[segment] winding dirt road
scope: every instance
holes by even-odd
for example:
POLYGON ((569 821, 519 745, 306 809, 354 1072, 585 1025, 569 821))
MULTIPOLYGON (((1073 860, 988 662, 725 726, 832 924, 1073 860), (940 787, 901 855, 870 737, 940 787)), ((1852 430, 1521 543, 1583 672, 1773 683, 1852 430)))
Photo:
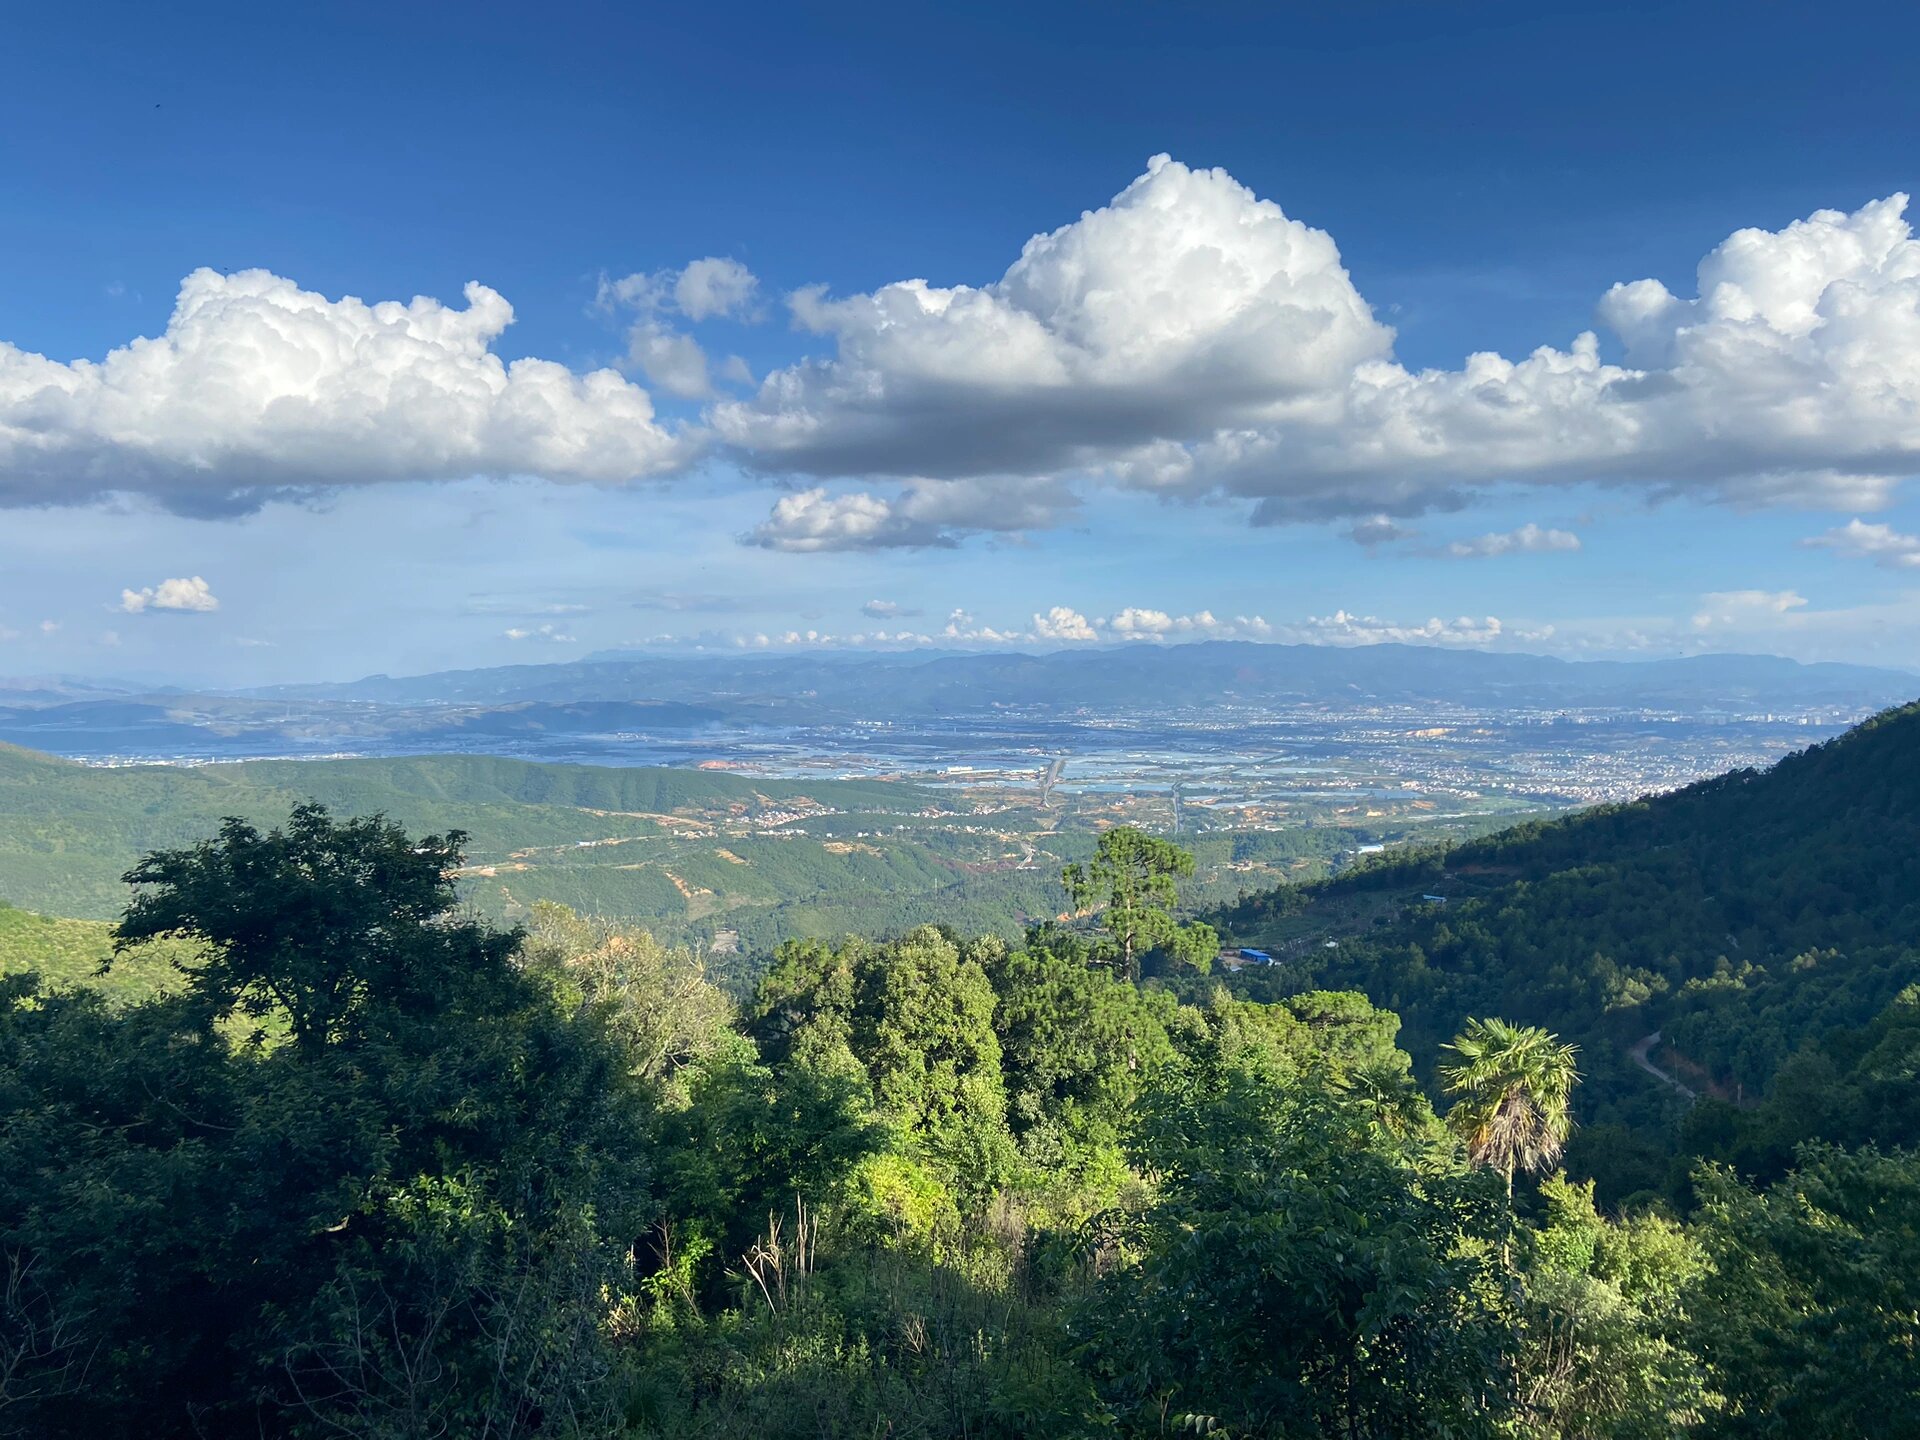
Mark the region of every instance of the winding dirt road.
POLYGON ((1662 1031, 1656 1030, 1633 1045, 1628 1052, 1634 1063, 1651 1075, 1678 1091, 1689 1100, 1698 1099, 1697 1092, 1673 1075, 1651 1061, 1648 1053, 1662 1039, 1662 1031))

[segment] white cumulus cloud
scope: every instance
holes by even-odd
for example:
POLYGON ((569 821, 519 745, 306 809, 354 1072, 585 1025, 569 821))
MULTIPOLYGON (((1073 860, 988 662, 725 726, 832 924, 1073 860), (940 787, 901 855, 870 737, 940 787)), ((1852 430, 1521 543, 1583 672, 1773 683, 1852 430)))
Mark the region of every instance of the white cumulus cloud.
POLYGON ((119 609, 126 613, 135 614, 151 610, 194 613, 212 612, 219 608, 219 602, 212 592, 207 581, 199 576, 165 579, 156 586, 122 590, 119 609))
POLYGON ((748 535, 751 542, 766 548, 797 553, 949 545, 953 543, 938 526, 915 522, 904 503, 865 493, 830 495, 824 487, 817 487, 779 498, 766 521, 748 535))
POLYGON ((1387 353, 1392 339, 1351 285, 1331 238, 1258 199, 1222 170, 1195 170, 1161 155, 1109 205, 1031 241, 1001 279, 983 287, 938 287, 916 278, 842 300, 804 289, 790 300, 799 324, 836 342, 835 357, 776 371, 753 398, 714 407, 715 430, 765 466, 806 473, 948 478, 1049 472, 1103 461, 1124 447, 1260 414, 1276 397, 1312 396, 1339 382, 1359 361, 1387 353))
MULTIPOLYGON (((1410 370, 1393 357, 1393 336, 1352 283, 1332 240, 1218 170, 1193 169, 1162 155, 1106 206, 1029 242, 1001 278, 978 287, 905 280, 844 299, 807 289, 790 298, 796 321, 832 342, 831 354, 773 371, 754 395, 711 407, 710 428, 747 463, 786 473, 964 486, 984 479, 1115 483, 1159 494, 1233 496, 1253 501, 1256 523, 1355 517, 1361 537, 1421 513, 1459 508, 1494 487, 1593 483, 1741 505, 1878 506, 1920 463, 1920 255, 1899 194, 1844 212, 1825 209, 1776 231, 1740 230, 1701 260, 1690 297, 1649 278, 1616 285, 1599 299, 1598 331, 1515 358, 1478 351, 1454 368, 1410 370)), ((965 517, 948 522, 949 538, 972 527, 965 517)))
POLYGON ((1855 517, 1845 525, 1801 542, 1806 546, 1829 549, 1843 556, 1870 560, 1880 566, 1893 569, 1920 568, 1920 537, 1898 532, 1885 523, 1867 523, 1855 517))
POLYGON ((1032 633, 1037 639, 1045 641, 1094 642, 1100 638, 1096 629, 1082 613, 1065 606, 1054 606, 1045 615, 1035 614, 1032 618, 1032 633))
POLYGON ((1470 540, 1452 542, 1446 548, 1446 554, 1458 558, 1479 558, 1513 554, 1527 554, 1578 551, 1582 548, 1578 535, 1566 530, 1545 528, 1530 522, 1512 531, 1487 533, 1470 540))
POLYGON ((1189 639, 1266 639, 1273 633, 1273 627, 1260 616, 1238 616, 1228 619, 1217 617, 1207 609, 1184 615, 1174 615, 1162 610, 1140 607, 1128 607, 1096 623, 1110 639, 1159 641, 1189 639))
POLYGON ((543 623, 535 626, 511 627, 502 632, 503 638, 513 641, 530 641, 554 643, 574 643, 576 638, 552 623, 543 623))
POLYGON ((1460 617, 1449 621, 1434 617, 1421 624, 1405 624, 1339 610, 1330 616, 1312 618, 1277 628, 1278 637, 1298 643, 1349 645, 1394 643, 1483 648, 1505 643, 1537 644, 1552 637, 1552 627, 1510 627, 1497 617, 1460 617))
POLYGON ((529 474, 556 480, 620 482, 671 471, 690 461, 693 447, 658 423, 648 394, 610 369, 582 375, 539 358, 504 362, 490 348, 514 318, 508 301, 481 284, 467 285, 465 310, 419 296, 409 303, 327 299, 262 269, 223 274, 205 268, 186 277, 163 335, 133 341, 100 359, 62 363, 0 341, 0 504, 78 503, 110 492, 142 492, 183 513, 224 513, 249 508, 278 492, 384 481, 529 474))

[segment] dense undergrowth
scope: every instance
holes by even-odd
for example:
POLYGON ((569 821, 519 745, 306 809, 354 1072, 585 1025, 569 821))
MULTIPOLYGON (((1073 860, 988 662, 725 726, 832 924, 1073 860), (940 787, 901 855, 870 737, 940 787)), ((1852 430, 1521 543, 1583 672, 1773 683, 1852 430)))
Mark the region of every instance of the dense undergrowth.
MULTIPOLYGON (((459 836, 416 840, 380 820, 341 822, 305 807, 280 831, 229 823, 215 841, 147 860, 119 935, 185 940, 175 989, 115 1006, 93 991, 8 979, 0 1010, 0 1431, 31 1436, 263 1436, 1627 1436, 1911 1433, 1920 1383, 1914 1359, 1920 1164, 1865 1112, 1848 1149, 1809 1142, 1766 1187, 1725 1166, 1696 1169, 1685 1204, 1599 1211, 1591 1187, 1522 1172, 1515 1195, 1429 1104, 1391 1014, 1353 993, 1311 991, 1260 1004, 1199 976, 1136 985, 1115 972, 1109 945, 1072 930, 1038 929, 1022 947, 924 926, 888 942, 792 943, 739 1007, 683 952, 546 907, 526 934, 497 931, 453 904, 459 836)), ((1920 990, 1907 990, 1874 1022, 1872 1076, 1911 1081, 1920 1046, 1920 990)))

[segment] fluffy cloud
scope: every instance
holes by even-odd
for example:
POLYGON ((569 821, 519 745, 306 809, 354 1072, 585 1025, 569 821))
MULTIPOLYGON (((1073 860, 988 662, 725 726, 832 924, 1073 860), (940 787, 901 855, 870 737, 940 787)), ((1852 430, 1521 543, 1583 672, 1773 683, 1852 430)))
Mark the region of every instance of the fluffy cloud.
POLYGON ((199 576, 184 578, 169 578, 154 586, 123 590, 118 608, 126 613, 135 614, 151 610, 193 613, 213 612, 219 608, 219 602, 204 579, 199 576))
POLYGON ((1530 522, 1513 531, 1488 533, 1470 540, 1453 542, 1446 547, 1445 553, 1456 558, 1478 558, 1520 553, 1543 553, 1577 551, 1582 548, 1580 538, 1570 531, 1544 528, 1530 522))
POLYGON ((1920 568, 1920 537, 1894 531, 1889 525, 1868 523, 1855 518, 1847 524, 1802 542, 1805 546, 1829 549, 1843 556, 1867 559, 1882 567, 1894 569, 1920 568))
POLYGON ((1129 607, 1097 623, 1110 636, 1117 639, 1157 641, 1200 638, 1223 639, 1227 638, 1266 639, 1273 633, 1273 628, 1262 617, 1238 617, 1224 621, 1205 608, 1191 615, 1172 615, 1167 612, 1149 608, 1129 607))
POLYGON ((1402 516, 1457 505, 1496 482, 1539 485, 1585 481, 1738 504, 1879 505, 1920 456, 1920 249, 1903 217, 1907 197, 1896 196, 1848 214, 1824 210, 1777 233, 1742 230, 1699 265, 1696 299, 1680 300, 1655 280, 1614 286, 1597 311, 1624 346, 1628 364, 1606 362, 1595 333, 1580 334, 1566 350, 1543 347, 1521 360, 1475 353, 1461 369, 1412 372, 1388 360, 1364 363, 1321 404, 1156 454, 1142 484, 1249 495, 1265 520, 1319 518, 1366 506, 1402 516))
MULTIPOLYGON (((749 320, 757 317, 758 280, 747 267, 732 258, 708 257, 693 261, 681 269, 639 273, 602 281, 596 303, 604 310, 628 309, 636 313, 628 332, 628 363, 657 385, 680 398, 709 398, 715 392, 706 351, 695 339, 674 327, 673 316, 696 323, 715 318, 749 320)), ((722 378, 738 383, 752 383, 744 361, 732 356, 721 367, 722 378)))
POLYGON ((1392 339, 1352 286, 1331 239, 1254 196, 1222 170, 1193 170, 1162 155, 1108 206, 1027 244, 1018 260, 993 285, 943 288, 916 278, 843 300, 805 289, 790 301, 798 324, 835 342, 835 356, 776 371, 754 398, 716 406, 710 418, 717 432, 765 467, 812 474, 947 478, 1042 474, 1105 462, 1126 448, 1259 416, 1276 400, 1321 394, 1361 361, 1386 354, 1392 339))
POLYGON ((513 641, 531 641, 553 643, 575 643, 575 637, 564 632, 552 623, 543 623, 536 626, 522 627, 511 627, 503 632, 503 638, 513 641))
POLYGON ((945 641, 968 645, 1021 646, 1235 638, 1266 639, 1277 633, 1261 616, 1221 619, 1206 609, 1184 616, 1146 607, 1126 607, 1110 617, 1090 617, 1071 606, 1054 606, 1044 613, 1034 613, 1025 627, 1014 629, 984 625, 964 609, 953 610, 941 635, 945 641))
POLYGON ((103 360, 64 364, 0 342, 0 503, 58 505, 119 491, 145 492, 181 513, 224 513, 251 508, 278 492, 396 480, 532 474, 558 480, 621 482, 674 470, 692 458, 690 445, 658 424, 649 395, 610 369, 580 375, 538 358, 503 362, 490 348, 514 317, 509 303, 484 285, 468 284, 463 311, 422 296, 409 303, 327 299, 261 269, 226 275, 204 268, 186 278, 164 334, 111 351, 103 360))
POLYGON ((714 318, 752 319, 757 302, 759 281, 746 266, 731 258, 707 257, 691 262, 682 269, 637 273, 602 280, 597 301, 604 308, 625 307, 647 314, 677 314, 695 323, 714 318))
POLYGON ((1073 505, 1071 496, 1059 485, 993 479, 970 482, 921 481, 905 486, 898 496, 888 497, 865 492, 834 494, 822 485, 779 498, 766 521, 742 538, 764 548, 801 553, 892 548, 952 547, 963 533, 1026 531, 1051 525, 1059 512, 1073 505))
POLYGON ((833 353, 773 372, 754 396, 712 407, 711 429, 752 465, 792 473, 932 482, 1082 475, 1162 494, 1246 497, 1262 523, 1364 516, 1363 527, 1461 506, 1495 486, 1595 483, 1742 505, 1877 506, 1920 461, 1920 255, 1898 194, 1848 213, 1824 209, 1779 231, 1741 230, 1701 261, 1691 299, 1652 279, 1614 285, 1595 312, 1622 359, 1608 359, 1593 331, 1517 359, 1475 352, 1457 369, 1408 370, 1392 358, 1392 335, 1353 286, 1330 236, 1292 219, 1220 170, 1195 170, 1162 156, 1107 206, 1031 241, 999 280, 978 288, 907 280, 840 300, 811 289, 791 298, 796 321, 831 341, 833 353))
POLYGON ((917 616, 922 612, 916 609, 905 607, 898 602, 876 599, 865 602, 860 608, 863 614, 871 618, 882 619, 910 618, 917 616))
POLYGON ((950 545, 954 543, 939 526, 916 522, 907 512, 907 504, 864 493, 831 496, 823 486, 780 497, 766 521, 745 538, 764 548, 798 553, 950 545))
POLYGON ((1691 621, 1696 631, 1719 629, 1744 629, 1776 621, 1806 607, 1809 601, 1793 590, 1773 592, 1755 589, 1736 591, 1707 593, 1701 597, 1700 608, 1691 621))
POLYGON ((1101 637, 1085 616, 1066 606, 1054 606, 1045 615, 1035 614, 1032 620, 1032 633, 1036 639, 1043 641, 1082 642, 1095 642, 1101 637))
POLYGON ((629 332, 628 363, 654 384, 669 393, 684 399, 702 399, 714 394, 706 352, 694 338, 656 320, 636 321, 629 332))
POLYGON ((759 290, 757 279, 746 266, 730 258, 707 257, 689 263, 674 280, 673 293, 677 309, 691 321, 698 322, 716 317, 746 318, 751 312, 759 290))

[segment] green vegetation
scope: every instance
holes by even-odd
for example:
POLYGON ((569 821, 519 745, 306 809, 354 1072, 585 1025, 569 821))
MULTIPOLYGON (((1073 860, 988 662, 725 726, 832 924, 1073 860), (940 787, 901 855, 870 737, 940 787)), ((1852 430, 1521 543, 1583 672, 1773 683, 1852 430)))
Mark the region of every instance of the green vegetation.
POLYGON ((1903 1088, 1913 1077, 1915 984, 1920 974, 1920 706, 1906 706, 1760 773, 1742 770, 1663 796, 1521 827, 1455 847, 1389 855, 1324 882, 1254 895, 1212 917, 1223 930, 1250 944, 1265 940, 1285 963, 1243 981, 1247 994, 1274 996, 1309 987, 1355 988, 1402 1017, 1411 1050, 1426 1059, 1473 1015, 1497 1014, 1554 1030, 1579 1045, 1587 1083, 1579 1094, 1567 1164, 1577 1174, 1598 1178, 1604 1201, 1651 1193, 1690 1205, 1693 1161, 1710 1157, 1764 1182, 1784 1176, 1803 1142, 1920 1144, 1920 1111, 1903 1088))
MULTIPOLYGON (((0 897, 41 913, 106 920, 119 913, 123 875, 147 851, 190 844, 231 816, 269 824, 302 803, 321 803, 337 814, 383 814, 415 832, 467 832, 461 893, 484 915, 499 923, 524 923, 542 901, 645 928, 664 940, 733 956, 731 981, 742 994, 785 938, 901 933, 934 914, 958 930, 1018 939, 1028 924, 1060 913, 1059 869, 1091 858, 1099 831, 1117 820, 1107 799, 1048 810, 1034 796, 934 791, 901 782, 761 780, 719 771, 548 765, 471 755, 94 768, 0 745, 0 897)), ((1303 810, 1297 829, 1214 833, 1197 840, 1190 896, 1223 899, 1282 877, 1323 875, 1341 854, 1413 821, 1322 823, 1327 817, 1303 810)))
POLYGON ((1196 865, 1192 853, 1131 827, 1121 826, 1101 835, 1091 862, 1068 864, 1061 877, 1075 913, 1096 912, 1102 936, 1094 955, 1130 982, 1139 978, 1141 959, 1150 952, 1163 951, 1178 963, 1206 973, 1219 946, 1216 932, 1203 922, 1179 923, 1173 912, 1178 903, 1177 879, 1192 877, 1196 865))
POLYGON ((103 972, 114 952, 113 927, 105 922, 47 917, 30 913, 0 902, 0 978, 33 970, 47 984, 66 988, 83 987, 97 991, 110 1002, 118 1004, 150 999, 178 982, 172 959, 182 947, 159 943, 123 951, 110 971, 103 972))
MULTIPOLYGON (((151 855, 137 867, 109 981, 142 944, 177 946, 174 988, 126 1002, 13 976, 0 991, 0 1433, 40 1437, 770 1437, 1616 1437, 1903 1434, 1920 1412, 1920 1158, 1886 1133, 1913 1118, 1920 986, 1907 989, 1853 1039, 1795 1052, 1806 1083, 1772 1108, 1839 1094, 1858 1104, 1849 1145, 1803 1145, 1764 1187, 1721 1164, 1696 1168, 1681 1209, 1602 1210, 1593 1187, 1547 1172, 1582 1094, 1569 1049, 1540 1029, 1482 1019, 1427 1055, 1459 1099, 1444 1121, 1420 1091, 1394 1015, 1351 993, 1299 990, 1262 1003, 1180 963, 1176 853, 1116 839, 1103 862, 1144 857, 1151 876, 1126 913, 1035 927, 1022 945, 923 924, 891 940, 792 940, 738 1008, 691 951, 547 904, 507 931, 460 907, 461 840, 303 806, 277 830, 229 820, 212 839, 151 855), (1121 935, 1153 980, 1128 980, 1121 935)), ((22 946, 66 932, 30 918, 12 926, 22 946)))
POLYGON ((1574 1047, 1559 1044, 1556 1037, 1537 1027, 1518 1027, 1496 1019, 1470 1019, 1461 1035, 1445 1048, 1455 1059, 1439 1068, 1445 1091, 1457 1097, 1447 1121, 1465 1143, 1473 1163, 1494 1167, 1503 1175, 1510 1198, 1516 1169, 1533 1175, 1558 1162, 1572 1123, 1570 1103, 1577 1076, 1574 1047))
MULTIPOLYGON (((716 824, 736 817, 743 828, 768 833, 772 815, 844 810, 894 817, 928 805, 929 796, 909 786, 829 781, 813 784, 752 780, 710 771, 542 765, 473 755, 307 762, 262 761, 202 766, 89 767, 9 747, 0 749, 0 888, 15 904, 49 913, 104 919, 116 915, 123 898, 122 875, 147 851, 186 844, 213 831, 229 815, 263 823, 309 801, 346 814, 386 814, 413 830, 467 832, 473 896, 491 915, 519 914, 530 902, 513 894, 514 877, 538 873, 615 915, 664 914, 671 895, 676 919, 688 913, 663 865, 633 871, 618 850, 678 831, 704 833, 703 857, 727 842, 711 838, 716 824), (588 857, 609 862, 589 876, 579 862, 588 857), (640 876, 629 898, 620 877, 640 876)), ((767 843, 754 868, 767 872, 742 893, 748 903, 804 897, 826 884, 819 846, 780 838, 767 843), (775 844, 809 851, 815 874, 802 878, 772 854, 775 844)), ((879 879, 851 863, 846 888, 879 879)), ((925 872, 893 879, 903 889, 935 879, 925 872)), ((936 879, 951 884, 953 872, 941 869, 936 879)))

